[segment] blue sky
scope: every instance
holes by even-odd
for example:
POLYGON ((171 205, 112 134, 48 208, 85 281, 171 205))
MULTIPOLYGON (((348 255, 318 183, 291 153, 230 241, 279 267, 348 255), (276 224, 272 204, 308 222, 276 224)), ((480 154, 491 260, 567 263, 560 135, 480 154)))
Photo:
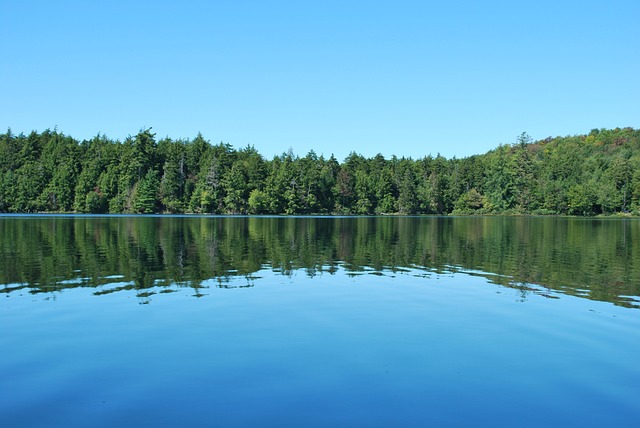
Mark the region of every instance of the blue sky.
POLYGON ((485 152, 501 144, 513 143, 522 131, 535 139, 587 133, 593 128, 640 127, 640 3, 636 1, 386 1, 122 1, 58 1, 0 0, 0 94, 0 129, 16 133, 53 128, 79 139, 88 139, 99 133, 121 140, 145 127, 152 127, 158 137, 193 138, 199 132, 214 144, 222 141, 238 148, 251 144, 268 159, 289 149, 302 156, 310 150, 342 160, 351 150, 369 157, 378 153, 419 158, 429 154, 462 157, 485 152))

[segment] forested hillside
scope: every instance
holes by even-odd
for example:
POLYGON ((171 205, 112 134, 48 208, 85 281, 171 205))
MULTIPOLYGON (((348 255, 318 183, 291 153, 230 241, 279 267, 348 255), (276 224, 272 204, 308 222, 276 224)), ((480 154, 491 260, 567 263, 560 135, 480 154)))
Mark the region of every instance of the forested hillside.
POLYGON ((370 159, 352 152, 342 163, 333 157, 326 158, 311 152, 302 157, 290 152, 267 160, 251 146, 237 150, 227 144, 212 145, 200 135, 191 140, 156 139, 150 128, 122 141, 113 141, 102 135, 80 142, 55 130, 14 136, 10 130, 0 136, 0 212, 157 213, 344 214, 515 214, 519 213, 591 215, 621 213, 640 214, 640 130, 624 128, 611 130, 593 130, 587 135, 552 138, 534 142, 524 133, 511 145, 503 145, 485 154, 459 159, 428 156, 418 159, 376 156, 370 159))

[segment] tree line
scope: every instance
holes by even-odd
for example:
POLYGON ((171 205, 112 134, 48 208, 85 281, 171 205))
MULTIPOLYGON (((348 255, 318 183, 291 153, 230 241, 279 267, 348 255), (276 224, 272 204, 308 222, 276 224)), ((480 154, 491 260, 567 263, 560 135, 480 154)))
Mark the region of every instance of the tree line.
POLYGON ((595 129, 586 135, 549 138, 535 142, 524 132, 512 144, 504 144, 484 154, 452 159, 429 155, 419 159, 376 156, 369 159, 353 152, 340 163, 333 155, 327 158, 311 151, 302 157, 290 151, 266 160, 253 146, 237 149, 226 143, 212 144, 199 134, 193 139, 158 139, 149 127, 119 142, 102 135, 81 142, 56 130, 15 135, 9 130, 0 136, 0 212, 21 213, 52 212, 105 213, 312 214, 374 215, 379 214, 547 214, 592 215, 622 213, 640 214, 640 131, 632 128, 595 129))

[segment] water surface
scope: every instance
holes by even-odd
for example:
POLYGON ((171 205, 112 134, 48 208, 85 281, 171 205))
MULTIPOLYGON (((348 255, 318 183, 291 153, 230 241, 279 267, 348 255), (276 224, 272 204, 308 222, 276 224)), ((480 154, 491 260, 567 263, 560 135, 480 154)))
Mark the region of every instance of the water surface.
POLYGON ((0 220, 1 347, 0 416, 9 426, 296 426, 514 426, 635 426, 640 415, 637 399, 640 392, 640 289, 639 222, 632 220, 544 218, 326 218, 2 216, 0 220))

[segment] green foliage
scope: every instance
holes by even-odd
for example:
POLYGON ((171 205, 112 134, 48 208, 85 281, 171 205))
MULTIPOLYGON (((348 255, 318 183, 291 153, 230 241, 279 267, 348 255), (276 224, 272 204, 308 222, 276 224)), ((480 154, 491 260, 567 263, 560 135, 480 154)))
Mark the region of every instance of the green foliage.
POLYGON ((465 214, 476 213, 480 211, 485 206, 486 202, 485 198, 474 188, 473 188, 461 195, 458 199, 455 204, 454 214, 465 214))
POLYGON ((251 191, 248 202, 249 214, 264 214, 268 212, 268 198, 267 194, 263 191, 256 189, 251 191))
POLYGON ((138 184, 134 192, 134 200, 133 205, 135 212, 149 214, 157 212, 158 206, 158 198, 159 182, 157 172, 153 170, 149 170, 143 178, 138 184))
POLYGON ((398 211, 402 214, 416 214, 418 205, 417 202, 415 176, 411 168, 411 164, 407 164, 404 168, 404 172, 402 172, 398 179, 398 184, 397 184, 399 196, 398 197, 398 211))
POLYGON ((105 195, 96 188, 97 190, 91 191, 87 194, 85 204, 86 208, 86 212, 93 213, 105 213, 108 208, 108 200, 105 195))
POLYGON ((267 161, 251 146, 238 150, 223 142, 213 146, 199 134, 192 140, 172 140, 166 137, 157 143, 150 127, 120 142, 101 135, 81 143, 55 130, 16 135, 9 130, 0 136, 0 212, 182 213, 295 214, 419 214, 530 213, 588 215, 640 212, 640 131, 631 128, 591 131, 588 135, 550 138, 535 142, 524 132, 510 145, 502 145, 487 153, 461 159, 426 156, 422 159, 398 158, 385 159, 381 154, 369 159, 353 152, 340 164, 332 155, 328 160, 312 151, 302 158, 290 151, 267 161))
POLYGON ((591 186, 584 184, 573 184, 568 190, 568 204, 569 214, 580 215, 591 215, 594 213, 594 209, 593 205, 595 201, 595 195, 591 186))

